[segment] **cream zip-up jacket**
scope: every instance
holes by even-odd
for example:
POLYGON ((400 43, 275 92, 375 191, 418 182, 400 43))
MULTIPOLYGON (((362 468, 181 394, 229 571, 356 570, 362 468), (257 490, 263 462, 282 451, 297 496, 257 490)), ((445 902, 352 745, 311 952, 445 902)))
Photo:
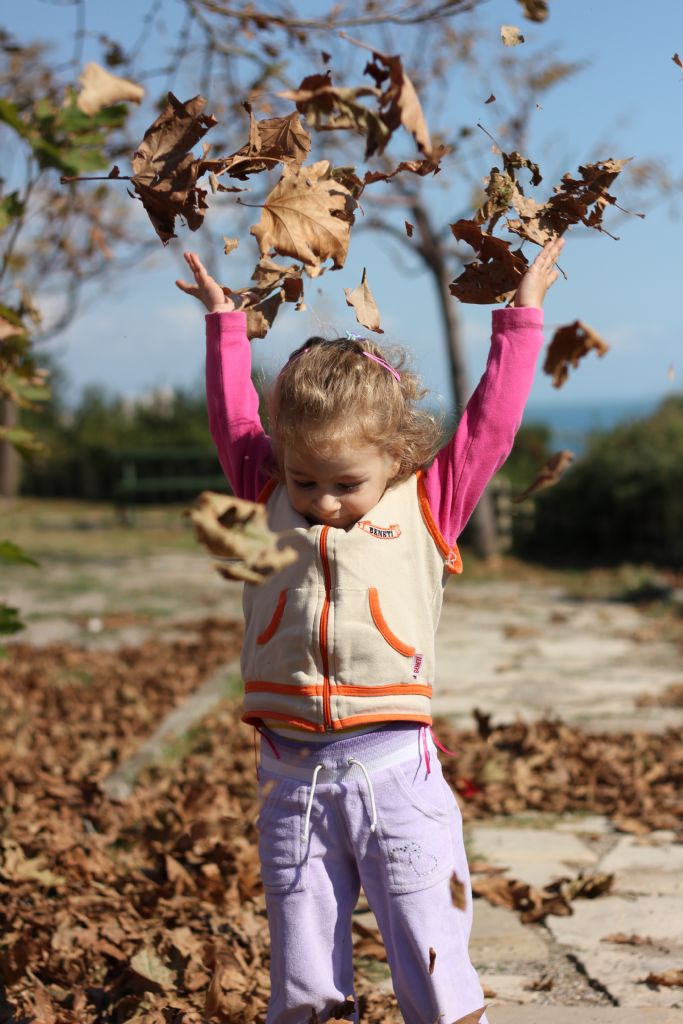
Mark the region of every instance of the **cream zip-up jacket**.
POLYGON ((245 586, 244 603, 246 630, 242 661, 245 691, 243 720, 256 725, 263 720, 321 733, 392 720, 431 722, 430 706, 435 663, 434 636, 441 610, 445 575, 462 570, 457 547, 448 548, 432 519, 419 473, 387 491, 372 510, 349 530, 310 524, 291 507, 284 485, 276 486, 266 501, 269 527, 277 531, 294 531, 287 539, 299 553, 298 560, 263 584, 245 586))

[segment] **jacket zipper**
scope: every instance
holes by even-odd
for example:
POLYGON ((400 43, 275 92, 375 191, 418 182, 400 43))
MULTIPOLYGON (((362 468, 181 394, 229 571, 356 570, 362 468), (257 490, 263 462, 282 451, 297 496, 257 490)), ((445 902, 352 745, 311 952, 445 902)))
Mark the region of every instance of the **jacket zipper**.
POLYGON ((323 672, 323 711, 324 723, 326 732, 332 731, 332 719, 330 701, 330 688, 328 646, 328 626, 331 592, 331 577, 327 546, 327 541, 330 528, 323 525, 320 536, 320 550, 323 569, 325 588, 325 597, 320 620, 319 635, 323 672))

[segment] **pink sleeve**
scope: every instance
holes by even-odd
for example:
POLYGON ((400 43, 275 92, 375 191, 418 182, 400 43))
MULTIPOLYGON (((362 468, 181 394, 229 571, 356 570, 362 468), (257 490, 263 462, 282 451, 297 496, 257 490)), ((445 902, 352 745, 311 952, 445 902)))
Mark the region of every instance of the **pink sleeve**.
POLYGON ((543 311, 535 308, 494 309, 492 316, 492 339, 486 369, 461 418, 453 438, 439 453, 424 475, 425 492, 430 509, 437 525, 448 545, 453 545, 465 526, 487 484, 509 455, 532 384, 536 363, 543 339, 543 311))
POLYGON ((273 456, 271 443, 261 424, 258 411, 259 399, 251 379, 251 353, 246 331, 246 314, 236 311, 231 313, 211 313, 206 316, 206 386, 209 427, 217 449, 219 460, 236 496, 255 501, 268 479, 273 456))

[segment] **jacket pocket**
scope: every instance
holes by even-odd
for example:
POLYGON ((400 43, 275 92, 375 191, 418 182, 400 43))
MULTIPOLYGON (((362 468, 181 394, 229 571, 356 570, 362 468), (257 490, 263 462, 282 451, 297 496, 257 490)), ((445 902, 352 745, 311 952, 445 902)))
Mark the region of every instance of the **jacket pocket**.
POLYGON ((373 621, 377 629, 385 640, 395 651, 404 656, 410 658, 414 657, 416 653, 416 648, 401 641, 393 632, 389 627, 382 613, 380 605, 378 592, 376 588, 369 588, 368 595, 370 610, 373 621))
POLYGON ((284 612, 287 599, 287 589, 281 591, 274 613, 269 623, 256 639, 257 645, 264 645, 268 643, 276 633, 281 621, 284 612))

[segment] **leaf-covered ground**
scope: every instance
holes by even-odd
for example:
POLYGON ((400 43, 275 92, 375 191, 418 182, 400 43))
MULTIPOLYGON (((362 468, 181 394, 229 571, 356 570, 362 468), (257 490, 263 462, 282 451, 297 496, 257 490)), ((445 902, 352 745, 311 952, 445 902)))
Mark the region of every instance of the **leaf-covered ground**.
MULTIPOLYGON (((193 735, 191 750, 180 760, 166 760, 145 775, 127 804, 113 804, 101 791, 100 782, 205 675, 237 653, 240 625, 214 619, 203 622, 182 641, 149 640, 138 648, 95 653, 61 645, 39 649, 15 644, 0 665, 0 1000, 0 1022, 62 1024, 199 1024, 203 1020, 237 1024, 263 1020, 268 991, 267 929, 256 855, 255 765, 252 732, 239 723, 235 705, 227 700, 193 735)), ((457 756, 443 759, 468 818, 533 809, 550 812, 589 811, 608 815, 623 830, 674 828, 683 840, 683 742, 680 733, 590 736, 556 721, 494 727, 480 715, 475 730, 456 732, 441 722, 436 734, 457 756)), ((381 954, 375 936, 362 926, 354 929, 362 958, 358 981, 366 1024, 400 1020, 393 1002, 377 992, 372 957, 381 954)), ((499 898, 524 911, 518 888, 498 884, 499 898)), ((568 912, 548 901, 546 913, 568 912)))

